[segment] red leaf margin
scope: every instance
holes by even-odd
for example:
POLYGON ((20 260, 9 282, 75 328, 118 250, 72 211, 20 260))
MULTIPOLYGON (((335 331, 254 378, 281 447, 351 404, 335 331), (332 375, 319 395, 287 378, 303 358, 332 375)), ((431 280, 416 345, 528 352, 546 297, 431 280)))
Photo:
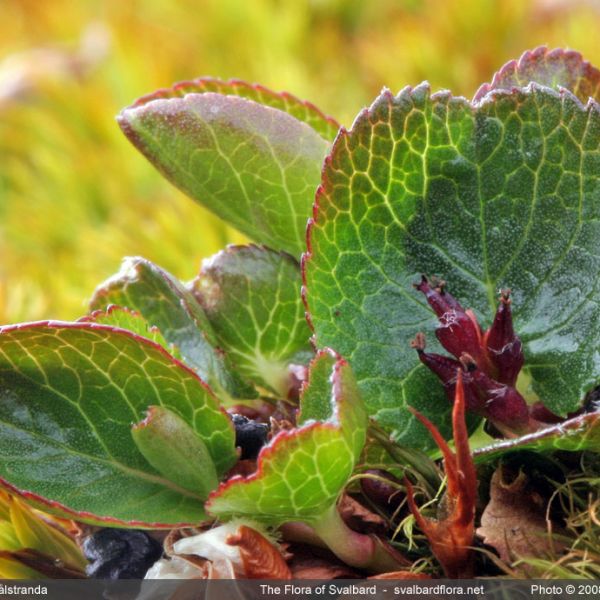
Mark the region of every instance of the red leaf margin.
POLYGON ((315 120, 321 122, 322 129, 326 131, 329 141, 333 139, 341 126, 334 118, 325 114, 315 105, 309 101, 303 100, 288 92, 277 92, 257 83, 251 83, 238 79, 223 80, 212 77, 201 77, 177 82, 169 87, 164 87, 140 97, 124 110, 137 108, 155 100, 182 97, 190 93, 218 93, 224 95, 232 95, 263 104, 272 108, 284 111, 295 117, 288 109, 276 107, 279 102, 304 109, 315 120), (265 103, 255 97, 266 97, 265 103))

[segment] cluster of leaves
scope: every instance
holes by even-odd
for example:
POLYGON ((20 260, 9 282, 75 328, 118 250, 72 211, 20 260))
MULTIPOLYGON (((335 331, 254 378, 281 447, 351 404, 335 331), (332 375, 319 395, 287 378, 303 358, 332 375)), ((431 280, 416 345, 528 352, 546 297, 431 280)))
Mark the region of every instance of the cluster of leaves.
POLYGON ((118 115, 119 125, 131 141, 170 181, 260 245, 230 247, 204 262, 198 276, 186 285, 145 258, 126 258, 120 272, 96 288, 88 315, 74 323, 51 321, 0 327, 0 477, 6 489, 55 514, 98 525, 168 529, 189 527, 211 518, 251 517, 271 527, 296 523, 295 536, 311 531, 348 565, 368 571, 397 571, 410 563, 378 536, 356 533, 345 524, 335 506, 358 464, 369 467, 374 446, 388 448, 386 462, 400 455, 413 474, 404 484, 412 512, 448 576, 469 575, 475 512, 476 483, 462 412, 465 403, 513 438, 479 451, 482 463, 516 450, 599 449, 598 413, 582 413, 564 422, 598 381, 600 292, 589 274, 599 271, 600 213, 600 73, 574 52, 539 49, 507 65, 469 101, 421 85, 393 95, 386 89, 347 131, 306 101, 241 82, 206 79, 185 82, 144 97, 118 115), (242 476, 231 413, 242 408, 269 414, 277 428, 250 475, 242 476), (420 515, 412 485, 428 479, 433 440, 443 452, 448 481, 446 517, 436 522, 420 515), (560 425, 532 426, 528 415, 515 421, 489 407, 501 390, 522 405, 541 405, 560 425), (437 338, 458 360, 411 351, 410 340, 434 324, 427 300, 443 322, 437 338), (418 286, 426 301, 412 287, 424 271, 445 276, 455 297, 471 302, 468 311, 442 290, 433 290, 424 279, 418 286), (496 308, 496 291, 511 287, 515 336, 506 298, 487 334, 478 328, 496 308), (444 380, 455 409, 427 363, 435 357, 453 371, 444 380), (385 432, 383 441, 367 443, 369 419, 385 432), (498 380, 484 387, 472 364, 498 380), (453 428, 457 453, 454 457, 446 443, 453 428))

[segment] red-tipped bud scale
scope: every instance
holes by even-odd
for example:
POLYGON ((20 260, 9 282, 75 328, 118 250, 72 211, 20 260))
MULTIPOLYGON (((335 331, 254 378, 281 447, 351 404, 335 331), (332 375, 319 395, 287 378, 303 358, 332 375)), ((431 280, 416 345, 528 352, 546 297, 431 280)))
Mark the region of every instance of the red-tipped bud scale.
POLYGON ((460 312, 464 312, 464 310, 457 300, 445 290, 445 281, 430 280, 424 275, 422 275, 421 281, 413 286, 425 295, 427 301, 438 317, 449 311, 456 310, 460 312))
MULTIPOLYGON (((461 362, 446 356, 434 353, 425 352, 426 343, 424 334, 419 332, 411 343, 411 347, 417 350, 420 361, 432 371, 439 379, 442 383, 449 401, 453 403, 455 398, 456 390, 457 371, 461 370, 461 362)), ((480 408, 483 403, 479 401, 469 373, 465 373, 464 380, 464 390, 465 402, 468 410, 481 413, 480 408)))

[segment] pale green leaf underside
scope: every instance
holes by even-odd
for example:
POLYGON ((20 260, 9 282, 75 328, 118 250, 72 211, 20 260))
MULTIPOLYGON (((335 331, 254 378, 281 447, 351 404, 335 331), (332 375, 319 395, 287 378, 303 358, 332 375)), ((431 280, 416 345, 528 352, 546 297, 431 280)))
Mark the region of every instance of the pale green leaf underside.
POLYGON ((119 124, 132 143, 174 184, 253 240, 298 256, 304 249, 306 224, 320 177, 321 164, 331 144, 308 125, 281 111, 242 98, 211 93, 204 93, 151 101, 122 111, 118 118, 119 124))
POLYGON ((423 440, 402 408, 410 403, 440 422, 445 400, 436 379, 424 371, 409 343, 417 331, 425 331, 435 352, 433 314, 411 285, 424 273, 441 275, 464 306, 473 308, 482 322, 488 325, 495 309, 498 288, 512 288, 515 326, 524 343, 526 368, 534 392, 555 412, 563 414, 577 407, 585 393, 599 378, 600 265, 600 115, 596 103, 583 107, 573 95, 532 85, 524 90, 496 92, 476 106, 444 92, 430 97, 428 86, 405 90, 395 97, 385 91, 367 112, 361 113, 350 133, 339 136, 325 169, 305 265, 307 303, 319 345, 330 345, 350 360, 369 410, 403 442, 422 446, 423 440))
POLYGON ((142 419, 148 405, 165 406, 180 415, 203 439, 221 474, 236 461, 233 429, 228 418, 219 408, 216 400, 198 378, 156 345, 125 331, 95 324, 50 322, 0 328, 0 478, 18 490, 31 493, 33 497, 57 503, 79 514, 81 520, 142 523, 146 526, 196 522, 203 517, 203 499, 174 485, 151 467, 137 449, 130 434, 131 425, 142 419))
POLYGON ((156 326, 169 343, 175 345, 186 363, 221 396, 252 397, 256 394, 252 388, 242 383, 237 375, 233 373, 222 354, 217 351, 218 343, 211 326, 202 308, 198 303, 191 292, 172 276, 146 259, 137 257, 124 259, 121 269, 118 273, 100 285, 95 291, 90 303, 91 310, 103 309, 112 304, 126 307, 138 311, 152 326, 156 326))
MULTIPOLYGON (((333 368, 327 370, 326 377, 331 382, 328 388, 331 409, 328 421, 307 421, 300 428, 282 432, 260 453, 257 472, 248 478, 231 480, 210 497, 207 506, 209 512, 223 518, 238 516, 248 516, 274 525, 290 520, 314 521, 335 503, 352 472, 365 442, 367 420, 365 410, 349 366, 343 361, 338 361, 333 368)), ((324 360, 330 365, 330 356, 322 352, 314 361, 312 367, 324 360)), ((324 387, 322 381, 317 382, 313 379, 320 389, 324 387)), ((320 378, 326 370, 317 369, 320 378)))
POLYGON ((306 323, 303 304, 300 297, 301 279, 299 264, 289 255, 254 246, 233 246, 204 261, 200 274, 192 283, 192 288, 215 332, 219 347, 224 350, 241 375, 283 397, 287 395, 288 381, 288 364, 300 360, 304 363, 312 354, 309 340, 311 333, 306 323))
POLYGON ((214 78, 207 77, 193 80, 180 82, 169 88, 163 88, 141 98, 134 103, 133 107, 137 107, 157 99, 181 97, 191 93, 202 93, 211 92, 226 95, 238 96, 265 106, 280 110, 305 123, 311 127, 326 140, 332 142, 339 129, 340 125, 333 119, 324 115, 320 110, 310 103, 299 99, 286 92, 275 92, 261 85, 248 83, 240 80, 233 80, 225 81, 214 78))

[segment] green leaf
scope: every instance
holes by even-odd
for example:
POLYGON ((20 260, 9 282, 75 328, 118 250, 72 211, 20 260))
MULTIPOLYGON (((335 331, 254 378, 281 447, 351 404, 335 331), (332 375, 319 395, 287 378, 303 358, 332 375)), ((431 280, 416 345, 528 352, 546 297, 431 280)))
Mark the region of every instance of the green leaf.
POLYGON ((157 327, 168 342, 176 346, 184 361, 221 396, 229 395, 250 398, 256 395, 253 389, 243 384, 231 370, 222 354, 217 351, 218 343, 211 326, 203 310, 191 292, 172 276, 149 261, 142 258, 124 258, 121 271, 100 285, 95 291, 90 303, 91 310, 104 309, 112 304, 123 306, 136 310, 153 326, 157 327))
POLYGON ((209 91, 223 95, 238 96, 262 105, 280 110, 305 123, 311 127, 326 140, 333 141, 340 127, 338 123, 330 117, 326 116, 316 107, 312 103, 301 100, 286 92, 275 92, 259 84, 252 84, 239 80, 224 81, 214 78, 199 78, 194 80, 179 82, 169 88, 160 89, 137 100, 131 107, 138 107, 146 104, 154 100, 181 97, 191 93, 203 94, 209 91))
POLYGON ((596 412, 581 415, 521 437, 497 442, 474 451, 475 462, 484 462, 510 452, 525 450, 537 452, 567 451, 576 452, 588 450, 600 453, 600 413, 596 412))
POLYGON ((288 365, 295 362, 305 364, 311 359, 312 352, 309 342, 311 332, 306 322, 300 294, 301 280, 299 265, 290 255, 254 246, 231 246, 204 262, 200 274, 193 282, 193 291, 203 308, 216 334, 219 347, 224 350, 241 375, 285 398, 289 387, 288 365))
POLYGON ((308 125, 281 111, 243 98, 207 92, 203 94, 190 94, 181 98, 159 99, 123 110, 117 118, 121 128, 133 144, 176 186, 252 239, 277 249, 284 249, 297 257, 304 249, 306 224, 320 177, 321 166, 330 144, 308 125))
MULTIPOLYGON (((318 344, 332 346, 350 361, 369 411, 405 445, 424 446, 425 440, 403 407, 412 404, 440 426, 449 422, 442 387, 421 365, 408 343, 418 331, 434 332, 434 315, 412 287, 422 273, 441 275, 463 306, 473 307, 481 323, 489 325, 495 310, 497 289, 512 288, 514 326, 524 343, 525 359, 524 380, 530 383, 529 397, 539 396, 552 411, 560 415, 576 409, 585 393, 599 378, 600 279, 590 276, 600 271, 600 111, 594 102, 585 107, 568 91, 557 92, 532 84, 527 90, 497 91, 475 106, 446 92, 431 96, 427 85, 404 90, 395 97, 386 90, 356 121, 352 130, 339 136, 326 163, 304 263, 306 301, 318 344)), ((442 350, 431 334, 433 352, 442 350)))
POLYGON ((149 325, 147 320, 138 312, 128 308, 112 304, 103 309, 95 310, 90 314, 80 318, 77 322, 86 322, 97 323, 131 331, 139 336, 147 338, 163 347, 175 358, 181 361, 181 356, 177 347, 167 342, 157 327, 149 325))
POLYGON ((509 90, 514 87, 526 87, 531 81, 554 89, 565 88, 572 92, 581 102, 586 103, 590 97, 600 102, 600 71, 584 60, 580 53, 571 50, 555 49, 551 51, 546 47, 539 47, 533 50, 525 52, 518 61, 510 61, 495 74, 491 83, 483 84, 474 97, 475 102, 481 101, 490 91, 500 89, 509 90))
POLYGON ((206 445, 219 474, 223 474, 236 460, 234 429, 207 386, 193 372, 170 356, 162 347, 127 331, 91 323, 44 322, 0 328, 0 477, 6 487, 48 510, 83 521, 146 527, 173 527, 183 523, 195 523, 204 518, 203 497, 174 484, 151 467, 136 447, 130 434, 131 424, 139 421, 150 404, 167 407, 191 425, 206 445))
POLYGON ((209 512, 222 518, 248 516, 274 525, 289 520, 315 521, 333 506, 352 473, 366 439, 366 414, 350 368, 344 360, 333 360, 328 352, 321 351, 312 363, 309 387, 315 385, 320 389, 327 389, 327 396, 330 400, 329 418, 325 421, 306 421, 297 429, 280 432, 259 454, 257 472, 245 478, 233 477, 210 496, 207 505, 209 512), (329 386, 324 385, 323 376, 329 381, 329 386), (324 363, 329 368, 321 368, 324 363))
POLYGON ((161 474, 181 487, 194 492, 204 498, 219 484, 212 458, 203 440, 188 423, 171 410, 160 406, 150 406, 144 419, 132 427, 131 433, 136 446, 149 463, 161 474))

